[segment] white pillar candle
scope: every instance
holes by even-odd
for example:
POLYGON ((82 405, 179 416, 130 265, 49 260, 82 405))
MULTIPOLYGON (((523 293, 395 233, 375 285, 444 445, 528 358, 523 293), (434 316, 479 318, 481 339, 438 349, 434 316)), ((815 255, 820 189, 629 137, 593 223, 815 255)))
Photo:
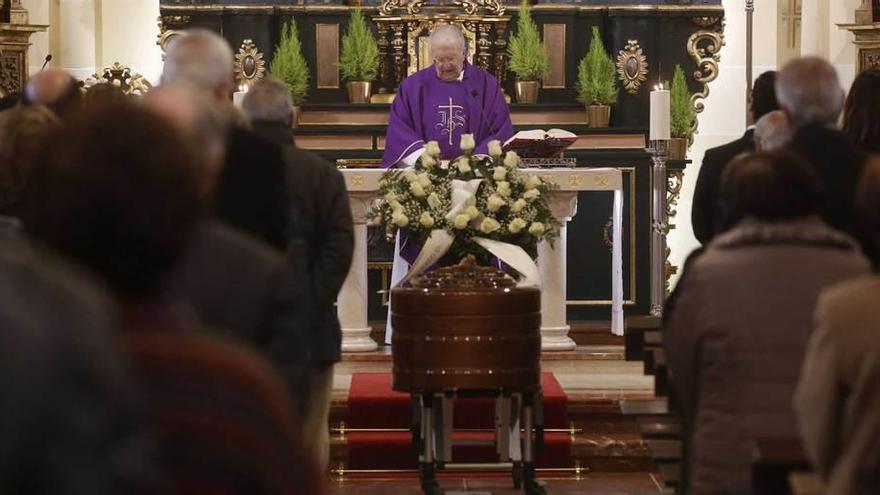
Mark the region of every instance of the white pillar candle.
POLYGON ((244 98, 247 93, 248 87, 247 85, 240 85, 237 92, 236 90, 233 94, 233 102, 234 106, 238 108, 242 108, 244 98))
POLYGON ((650 93, 650 117, 649 140, 666 140, 670 139, 670 94, 669 90, 661 89, 656 89, 650 93))

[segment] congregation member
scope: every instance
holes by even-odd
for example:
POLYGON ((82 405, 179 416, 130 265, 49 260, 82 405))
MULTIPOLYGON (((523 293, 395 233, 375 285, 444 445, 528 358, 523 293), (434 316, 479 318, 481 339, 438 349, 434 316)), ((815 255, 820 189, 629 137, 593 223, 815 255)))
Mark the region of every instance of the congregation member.
MULTIPOLYGON (((695 237, 704 247, 719 231, 719 203, 721 178, 727 165, 741 153, 755 151, 754 129, 750 127, 739 139, 718 147, 707 150, 703 159, 695 186, 692 207, 692 224, 695 237)), ((748 102, 750 121, 757 122, 768 113, 779 109, 775 92, 776 71, 769 71, 760 75, 755 81, 748 102)))
POLYGON ((43 105, 47 107, 60 117, 64 118, 80 110, 82 105, 82 94, 80 90, 81 84, 69 73, 61 69, 52 68, 39 72, 29 79, 26 85, 22 100, 22 104, 26 106, 37 105, 43 105))
MULTIPOLYGON (((213 199, 213 210, 218 218, 282 250, 287 248, 289 220, 288 210, 289 201, 285 185, 285 166, 280 148, 239 126, 231 125, 228 132, 225 159, 213 199)), ((193 29, 174 37, 167 47, 161 80, 163 84, 180 84, 192 86, 210 98, 227 117, 231 123, 236 111, 229 100, 234 88, 233 53, 228 43, 219 35, 203 29, 193 29)))
POLYGON ((792 137, 792 131, 790 123, 786 114, 782 110, 778 110, 767 113, 756 122, 754 130, 754 142, 756 151, 770 152, 783 150, 789 143, 792 137))
POLYGON ((868 264, 854 239, 827 226, 817 214, 821 203, 821 185, 811 168, 793 155, 759 153, 740 157, 728 166, 722 179, 723 233, 714 238, 702 254, 691 262, 680 281, 674 305, 665 322, 664 345, 674 391, 682 411, 687 470, 686 494, 750 493, 751 482, 750 472, 755 438, 763 436, 796 436, 792 399, 811 326, 811 317, 819 292, 830 285, 867 272, 868 264))
POLYGON ((5 239, 0 244, 0 410, 4 411, 0 425, 0 494, 84 495, 153 494, 157 477, 151 461, 151 437, 140 409, 140 398, 119 338, 117 313, 108 295, 93 278, 47 251, 17 239, 5 239))
POLYGON ((844 106, 843 131, 857 148, 866 153, 880 153, 880 68, 866 69, 858 75, 852 85, 844 106))
POLYGON ((20 235, 20 224, 21 202, 35 163, 41 151, 48 147, 50 134, 60 126, 60 122, 53 112, 42 106, 33 106, 29 107, 17 107, 0 113, 0 240, 20 235))
MULTIPOLYGON (((282 370, 295 404, 300 407, 307 395, 305 385, 308 353, 304 320, 308 315, 307 285, 292 270, 283 254, 257 239, 210 217, 200 222, 168 285, 171 292, 182 299, 195 311, 201 322, 211 327, 212 331, 247 342, 272 355, 274 346, 283 344, 283 355, 272 360, 282 370)), ((170 120, 181 135, 198 150, 200 167, 198 188, 204 204, 213 195, 224 161, 228 122, 221 111, 203 94, 186 86, 162 85, 150 92, 145 98, 145 104, 170 120)))
POLYGON ((794 130, 794 134, 788 148, 799 155, 810 164, 822 184, 824 191, 819 213, 830 226, 854 236, 858 237, 856 218, 853 205, 856 186, 866 157, 855 148, 848 137, 836 127, 844 105, 844 93, 835 68, 826 60, 816 57, 806 57, 791 61, 782 68, 777 78, 776 87, 777 98, 781 107, 787 114, 794 130))
MULTIPOLYGON (((839 495, 880 494, 880 361, 880 306, 876 303, 880 297, 880 278, 876 273, 839 284, 823 292, 818 302, 814 320, 816 328, 810 339, 795 399, 795 408, 805 450, 825 485, 824 493, 839 495)), ((870 233, 867 241, 875 246, 880 245, 880 159, 875 158, 865 170, 857 196, 857 209, 870 233)))
MULTIPOLYGON (((287 185, 291 200, 291 217, 298 219, 290 228, 298 230, 302 245, 289 244, 288 257, 291 263, 304 263, 304 267, 293 269, 298 273, 304 273, 304 284, 312 306, 305 336, 309 351, 308 398, 303 413, 303 427, 307 442, 314 447, 321 465, 326 468, 329 460, 329 414, 334 365, 341 360, 341 330, 335 305, 336 299, 350 268, 353 252, 353 223, 344 178, 335 166, 318 156, 295 147, 292 131, 293 105, 290 90, 280 79, 269 77, 253 85, 243 99, 243 107, 256 133, 282 146, 287 164, 287 185)), ((283 373, 294 343, 279 337, 270 342, 269 352, 283 373)))
POLYGON ((164 289, 204 214, 198 175, 204 170, 198 154, 169 120, 135 103, 115 103, 86 110, 55 137, 55 143, 28 190, 24 221, 33 236, 94 271, 110 287, 122 313, 122 332, 138 383, 146 393, 148 415, 157 433, 157 462, 169 493, 279 494, 322 493, 321 480, 301 441, 286 387, 267 361, 238 342, 206 332, 164 289))

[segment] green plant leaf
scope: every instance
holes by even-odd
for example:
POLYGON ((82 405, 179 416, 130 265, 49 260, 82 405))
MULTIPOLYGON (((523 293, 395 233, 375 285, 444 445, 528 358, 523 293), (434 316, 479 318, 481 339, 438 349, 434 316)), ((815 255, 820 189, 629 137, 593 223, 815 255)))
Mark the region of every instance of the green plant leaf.
POLYGON ((290 90, 295 105, 299 105, 304 100, 309 88, 310 70, 303 55, 296 22, 292 19, 283 26, 281 40, 276 48, 270 68, 270 73, 282 80, 290 90))
POLYGON ((511 35, 508 44, 509 68, 517 77, 521 81, 541 81, 549 71, 549 61, 545 47, 541 40, 539 31, 531 16, 530 7, 527 0, 521 0, 516 33, 511 35))
POLYGON ((376 77, 378 71, 379 55, 377 42, 360 8, 355 8, 352 13, 348 23, 346 32, 343 36, 339 64, 343 79, 349 81, 373 81, 376 77))
POLYGON ((618 93, 616 67, 614 62, 605 49, 598 27, 593 27, 591 43, 588 52, 580 61, 578 67, 578 77, 576 85, 578 101, 586 105, 611 105, 617 101, 618 93))
POLYGON ((696 113, 691 102, 691 94, 688 89, 686 77, 683 70, 680 65, 676 65, 670 91, 670 102, 671 136, 674 138, 681 138, 688 139, 689 143, 692 141, 696 122, 696 113))

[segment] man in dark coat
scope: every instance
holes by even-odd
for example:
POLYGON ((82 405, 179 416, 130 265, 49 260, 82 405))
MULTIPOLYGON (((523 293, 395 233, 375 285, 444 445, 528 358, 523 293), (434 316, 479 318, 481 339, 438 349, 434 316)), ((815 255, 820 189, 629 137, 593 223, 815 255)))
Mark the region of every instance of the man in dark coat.
MULTIPOLYGON (((702 245, 706 245, 719 231, 719 207, 718 202, 722 174, 726 166, 740 153, 754 151, 754 128, 750 127, 741 138, 721 146, 707 150, 703 159, 695 187, 692 208, 692 224, 695 237, 702 245)), ((762 74, 756 79, 749 102, 751 121, 756 122, 767 113, 778 109, 774 86, 776 77, 776 71, 769 71, 762 74)))
POLYGON ((332 387, 333 365, 341 359, 341 331, 334 303, 350 268, 353 251, 353 226, 350 208, 343 176, 334 166, 317 156, 295 147, 291 127, 292 103, 289 89, 278 79, 268 78, 253 86, 246 96, 243 105, 257 133, 283 146, 287 163, 287 185, 291 200, 292 217, 298 220, 290 229, 297 232, 301 244, 292 239, 288 252, 291 263, 304 265, 313 305, 312 319, 308 325, 310 346, 310 374, 309 403, 304 418, 305 431, 319 455, 319 461, 326 466, 329 453, 328 420, 330 393, 332 387))
POLYGON ((776 83, 776 92, 781 107, 788 115, 795 130, 789 149, 797 153, 812 166, 822 183, 825 193, 820 213, 827 223, 837 229, 859 238, 854 205, 856 187, 867 156, 857 150, 844 133, 837 128, 837 123, 843 108, 844 92, 834 67, 822 58, 806 57, 791 61, 782 68, 776 83))

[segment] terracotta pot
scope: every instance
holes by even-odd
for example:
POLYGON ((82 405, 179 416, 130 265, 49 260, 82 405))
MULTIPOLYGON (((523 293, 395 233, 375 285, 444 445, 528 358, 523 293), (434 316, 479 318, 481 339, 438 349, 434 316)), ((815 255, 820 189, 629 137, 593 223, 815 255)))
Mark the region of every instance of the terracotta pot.
POLYGON ((672 138, 669 143, 668 158, 670 160, 684 160, 686 157, 688 146, 688 140, 684 138, 672 138))
POLYGON ((590 105, 586 107, 589 127, 594 128, 601 128, 608 127, 610 119, 611 107, 604 105, 590 105))
POLYGON ((371 94, 371 82, 361 81, 350 81, 346 83, 350 102, 353 103, 369 103, 371 94))
POLYGON ((291 128, 298 128, 301 114, 302 110, 300 106, 296 105, 294 105, 292 110, 291 128))
POLYGON ((540 81, 516 81, 515 83, 516 97, 518 103, 536 103, 540 86, 540 81))

